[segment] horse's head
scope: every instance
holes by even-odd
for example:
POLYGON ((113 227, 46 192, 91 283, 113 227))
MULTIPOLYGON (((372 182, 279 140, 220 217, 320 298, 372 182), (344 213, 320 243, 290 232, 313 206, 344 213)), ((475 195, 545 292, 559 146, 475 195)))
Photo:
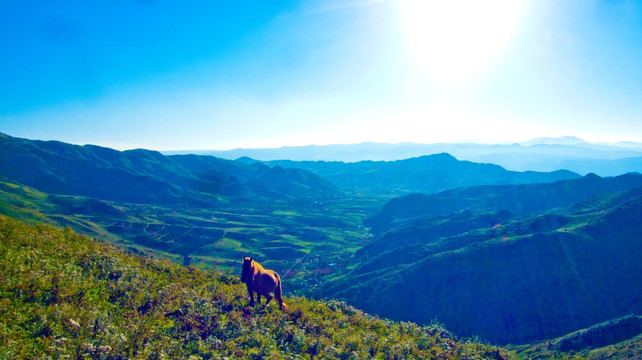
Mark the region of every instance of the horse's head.
POLYGON ((251 257, 243 257, 243 259, 241 281, 245 283, 246 282, 251 280, 251 276, 253 272, 253 258, 251 257))

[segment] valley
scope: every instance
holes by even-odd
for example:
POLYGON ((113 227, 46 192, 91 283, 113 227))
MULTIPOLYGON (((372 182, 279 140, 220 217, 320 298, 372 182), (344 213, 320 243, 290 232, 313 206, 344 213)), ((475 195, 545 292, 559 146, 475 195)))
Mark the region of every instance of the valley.
POLYGON ((116 244, 134 253, 144 254, 158 258, 168 258, 181 264, 233 273, 237 273, 239 259, 248 255, 263 259, 265 264, 281 272, 290 291, 307 293, 318 286, 324 277, 333 272, 327 264, 343 264, 370 235, 360 222, 381 205, 381 201, 368 198, 351 197, 305 202, 277 202, 254 209, 250 206, 218 208, 123 203, 69 195, 47 195, 31 188, 9 183, 0 183, 0 213, 12 215, 18 218, 36 220, 73 228, 81 233, 116 244))
POLYGON ((612 177, 584 176, 568 171, 540 172, 514 172, 495 165, 460 161, 446 153, 395 161, 337 162, 257 161, 245 157, 236 161, 197 155, 166 155, 146 150, 117 151, 104 148, 27 140, 1 135, 0 140, 0 213, 30 223, 46 223, 69 228, 101 241, 112 243, 128 252, 171 261, 193 268, 210 269, 237 277, 241 256, 254 256, 281 274, 288 294, 320 299, 337 298, 368 312, 395 320, 429 324, 436 320, 460 336, 477 336, 493 343, 535 343, 630 314, 642 314, 641 268, 640 258, 642 231, 642 175, 633 173, 612 177))
POLYGON ((525 343, 563 335, 571 331, 632 313, 640 313, 642 264, 639 260, 642 232, 638 217, 642 212, 642 187, 590 198, 583 202, 521 216, 502 210, 469 210, 452 215, 396 218, 392 224, 378 223, 379 235, 356 253, 355 260, 359 265, 349 273, 326 286, 322 295, 346 299, 367 311, 395 319, 408 319, 422 324, 438 317, 449 328, 460 334, 477 335, 496 343, 525 343))

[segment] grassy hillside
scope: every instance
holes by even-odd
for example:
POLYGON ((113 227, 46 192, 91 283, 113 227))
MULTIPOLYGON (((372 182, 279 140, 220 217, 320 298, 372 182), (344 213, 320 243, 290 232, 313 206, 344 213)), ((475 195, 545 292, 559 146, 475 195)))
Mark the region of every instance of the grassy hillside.
POLYGON ((342 298, 367 311, 396 319, 426 323, 436 318, 458 334, 475 335, 496 343, 523 343, 556 337, 604 321, 632 313, 642 314, 642 263, 639 256, 642 246, 642 222, 642 186, 627 191, 599 195, 568 207, 520 218, 516 218, 500 213, 480 213, 464 211, 455 215, 423 219, 409 218, 358 251, 350 271, 324 287, 323 296, 342 298))
POLYGON ((370 316, 341 302, 319 302, 286 295, 287 313, 282 313, 275 307, 249 309, 244 288, 235 275, 203 271, 169 262, 124 253, 113 246, 97 242, 71 231, 45 225, 31 226, 0 215, 0 358, 69 358, 74 359, 175 358, 206 359, 238 358, 251 359, 307 359, 317 358, 340 359, 375 359, 428 358, 460 359, 509 358, 505 350, 472 342, 459 340, 440 326, 419 326, 409 323, 397 323, 370 316))
POLYGON ((38 141, 16 138, 0 133, 0 175, 17 183, 29 186, 50 194, 87 196, 98 199, 143 204, 168 204, 207 207, 262 201, 290 200, 302 198, 311 199, 331 197, 336 193, 336 189, 324 179, 306 171, 294 169, 273 168, 260 164, 248 165, 209 156, 184 155, 180 156, 165 156, 158 152, 140 149, 136 150, 122 151, 90 145, 80 146, 54 141, 38 141))

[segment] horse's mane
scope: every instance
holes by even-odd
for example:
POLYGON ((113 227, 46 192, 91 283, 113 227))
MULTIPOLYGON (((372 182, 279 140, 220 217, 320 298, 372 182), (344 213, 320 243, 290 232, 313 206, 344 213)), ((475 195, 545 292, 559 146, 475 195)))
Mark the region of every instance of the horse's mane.
POLYGON ((264 271, 265 269, 260 263, 255 260, 252 260, 252 264, 254 265, 255 269, 255 271, 264 271))

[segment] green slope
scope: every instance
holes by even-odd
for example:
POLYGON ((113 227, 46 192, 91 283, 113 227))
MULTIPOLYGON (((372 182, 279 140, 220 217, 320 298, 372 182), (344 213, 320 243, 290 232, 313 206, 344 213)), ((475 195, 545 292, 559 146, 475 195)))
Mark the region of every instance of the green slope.
POLYGON ((284 314, 275 307, 249 309, 244 289, 235 276, 176 265, 172 263, 124 253, 113 246, 95 241, 71 231, 44 225, 32 226, 0 215, 0 358, 143 359, 179 358, 190 359, 317 359, 411 359, 415 358, 468 359, 504 359, 510 357, 505 350, 468 341, 459 340, 440 326, 418 326, 411 323, 396 323, 371 316, 337 301, 323 302, 288 296, 287 287, 285 293, 289 310, 284 314))
POLYGON ((16 183, 26 185, 51 194, 84 196, 113 201, 148 204, 178 204, 204 207, 221 205, 222 201, 229 206, 231 202, 248 202, 332 197, 337 190, 326 181, 311 173, 295 169, 272 168, 258 163, 252 166, 207 156, 186 155, 182 156, 165 156, 156 151, 142 150, 118 151, 91 145, 79 146, 53 141, 36 141, 12 137, 0 133, 0 175, 16 183))
POLYGON ((452 214, 463 210, 484 211, 509 211, 520 216, 527 216, 561 207, 572 205, 597 195, 617 191, 625 191, 642 185, 642 174, 632 173, 614 177, 602 177, 592 174, 576 179, 565 180, 548 183, 527 184, 496 186, 477 186, 450 190, 431 195, 421 194, 413 194, 393 199, 383 206, 380 212, 368 219, 365 224, 373 228, 376 233, 389 229, 391 223, 401 220, 452 214))
POLYGON ((358 307, 388 317, 425 323, 437 319, 459 334, 476 335, 496 343, 522 343, 555 337, 596 323, 632 313, 642 314, 642 263, 639 258, 642 248, 642 186, 628 191, 600 195, 567 208, 516 219, 465 211, 458 215, 471 217, 468 229, 454 216, 417 222, 409 218, 407 228, 400 225, 373 242, 378 251, 368 251, 369 245, 358 252, 354 268, 323 288, 322 296, 343 298, 358 307), (455 232, 460 226, 462 233, 455 232))
POLYGON ((615 319, 592 326, 558 338, 539 343, 512 347, 515 354, 521 359, 549 359, 562 358, 585 359, 607 359, 630 360, 639 359, 642 352, 642 316, 629 315, 621 318, 615 319))

